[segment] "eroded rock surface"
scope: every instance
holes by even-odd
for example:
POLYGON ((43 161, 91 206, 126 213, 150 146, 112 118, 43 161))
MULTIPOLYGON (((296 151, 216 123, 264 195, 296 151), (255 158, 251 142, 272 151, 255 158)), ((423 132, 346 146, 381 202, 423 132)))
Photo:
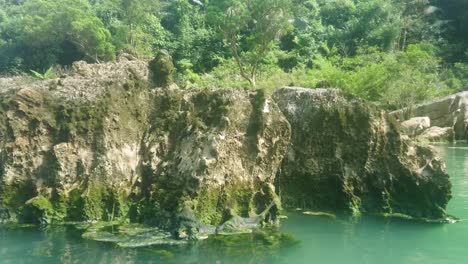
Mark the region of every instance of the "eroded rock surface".
POLYGON ((455 137, 455 133, 454 132, 453 127, 447 127, 443 128, 435 126, 433 126, 424 131, 424 132, 417 137, 417 139, 423 142, 453 142, 455 137))
POLYGON ((363 212, 371 213, 404 214, 419 218, 442 218, 445 214, 445 208, 450 198, 450 182, 443 163, 430 148, 412 144, 402 139, 399 132, 399 125, 385 113, 359 99, 348 96, 338 90, 326 89, 283 88, 275 92, 273 98, 292 126, 292 142, 277 179, 284 206, 308 208, 323 211, 335 211, 346 210, 356 214, 363 212))
POLYGON ((282 200, 287 206, 340 211, 407 214, 414 217, 442 218, 450 195, 450 183, 442 163, 431 150, 402 140, 396 125, 382 112, 361 101, 334 90, 284 88, 267 98, 261 91, 249 92, 241 90, 205 90, 153 89, 147 63, 136 60, 123 60, 119 63, 95 65, 76 63, 69 74, 53 80, 39 81, 12 79, 0 80, 0 207, 8 209, 12 219, 20 222, 107 221, 137 222, 155 225, 171 232, 179 230, 183 233, 194 227, 196 232, 211 231, 220 226, 260 226, 266 223, 276 223, 282 200), (182 222, 184 215, 193 220, 182 222))
POLYGON ((10 209, 15 219, 22 222, 57 221, 133 221, 158 225, 169 229, 175 228, 173 219, 181 205, 189 202, 197 220, 205 224, 220 225, 224 220, 224 212, 228 209, 243 217, 254 217, 262 213, 277 197, 274 180, 290 140, 290 126, 275 104, 260 92, 256 93, 234 90, 210 90, 182 91, 174 89, 150 90, 148 78, 148 64, 137 60, 99 65, 76 64, 68 76, 55 80, 27 82, 15 87, 2 87, 0 123, 0 162, 1 166, 0 205, 10 209), (68 94, 72 89, 82 92, 68 94))

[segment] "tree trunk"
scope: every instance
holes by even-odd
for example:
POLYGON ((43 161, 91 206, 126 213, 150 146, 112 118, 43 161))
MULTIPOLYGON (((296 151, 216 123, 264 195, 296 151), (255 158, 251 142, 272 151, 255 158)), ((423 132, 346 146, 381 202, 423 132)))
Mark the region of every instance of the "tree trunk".
POLYGON ((250 79, 249 81, 252 89, 255 89, 257 84, 256 75, 257 74, 253 74, 250 79))

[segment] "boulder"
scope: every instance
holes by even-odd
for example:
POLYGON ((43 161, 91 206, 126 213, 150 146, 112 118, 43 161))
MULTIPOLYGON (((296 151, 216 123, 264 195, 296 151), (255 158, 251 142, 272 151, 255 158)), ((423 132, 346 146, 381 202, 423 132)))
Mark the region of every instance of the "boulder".
POLYGON ((175 68, 173 64, 172 58, 168 52, 164 50, 160 50, 155 57, 149 64, 150 72, 152 75, 151 79, 152 79, 155 86, 160 87, 169 87, 173 82, 173 75, 175 71, 175 68))
MULTIPOLYGON (((61 79, 62 86, 50 91, 50 82, 42 81, 14 86, 2 95, 0 88, 0 99, 4 103, 0 111, 0 162, 2 166, 0 177, 0 206, 7 208, 17 216, 16 221, 37 223, 38 219, 47 218, 51 223, 65 221, 130 221, 146 223, 170 229, 177 208, 189 201, 197 221, 202 224, 216 226, 222 223, 225 210, 231 209, 241 217, 249 218, 261 214, 277 197, 274 182, 289 143, 291 128, 275 103, 261 92, 249 92, 242 90, 204 90, 182 91, 175 89, 152 90, 148 74, 137 67, 142 61, 123 61, 117 64, 88 65, 77 63, 74 71, 61 79), (69 97, 65 92, 73 88, 84 92, 79 97, 69 97)), ((275 222, 277 217, 272 214, 269 221, 275 222)))
POLYGON ((434 126, 426 130, 416 138, 421 141, 432 142, 450 142, 454 141, 455 136, 453 127, 449 127, 443 128, 434 126))
POLYGON ((419 135, 431 126, 429 117, 416 117, 405 121, 401 123, 401 127, 403 132, 408 135, 413 137, 419 135))
POLYGON ((329 89, 284 88, 278 90, 273 94, 273 98, 291 125, 292 129, 291 146, 284 160, 277 180, 280 190, 283 206, 291 208, 299 207, 311 210, 328 212, 345 211, 357 215, 361 213, 392 214, 402 214, 417 218, 444 218, 446 205, 451 197, 451 185, 442 161, 431 148, 415 144, 403 139, 399 132, 399 125, 383 111, 357 98, 347 95, 339 90, 329 89))
POLYGON ((407 108, 392 112, 391 115, 402 121, 408 120, 412 117, 417 117, 426 116, 430 118, 431 126, 435 126, 443 128, 446 127, 452 127, 454 130, 456 140, 467 140, 468 114, 468 91, 463 92, 457 93, 443 98, 434 100, 429 102, 407 108))

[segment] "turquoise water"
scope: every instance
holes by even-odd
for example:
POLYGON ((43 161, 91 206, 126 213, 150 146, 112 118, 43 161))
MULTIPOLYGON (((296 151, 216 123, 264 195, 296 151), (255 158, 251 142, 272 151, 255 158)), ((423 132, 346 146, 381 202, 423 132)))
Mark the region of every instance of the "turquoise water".
POLYGON ((260 241, 254 240, 249 243, 228 242, 229 246, 213 243, 203 242, 188 246, 135 249, 125 249, 109 244, 84 240, 80 238, 80 233, 72 228, 56 228, 44 230, 32 229, 10 230, 0 230, 0 263, 90 263, 213 263, 217 264, 228 263, 266 263, 270 264, 289 263, 422 263, 468 263, 468 145, 464 144, 437 146, 443 156, 453 183, 453 198, 449 206, 449 213, 465 220, 455 224, 427 224, 398 220, 392 220, 373 217, 364 217, 357 221, 347 221, 296 214, 290 214, 288 219, 282 222, 282 230, 291 233, 298 239, 299 243, 280 248, 266 246, 260 241))

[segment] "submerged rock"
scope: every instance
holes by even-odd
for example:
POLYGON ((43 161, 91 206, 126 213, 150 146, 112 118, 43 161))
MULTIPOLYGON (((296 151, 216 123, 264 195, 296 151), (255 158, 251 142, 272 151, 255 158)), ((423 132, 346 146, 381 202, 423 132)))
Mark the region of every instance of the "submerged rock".
POLYGON ((336 219, 336 215, 331 213, 324 212, 308 211, 304 211, 306 212, 301 212, 305 215, 316 216, 325 217, 333 219, 336 219))
MULTIPOLYGON (((0 206, 9 210, 14 221, 36 223, 38 218, 57 223, 68 221, 96 222, 111 221, 144 223, 157 227, 175 238, 189 239, 219 230, 249 229, 278 223, 278 215, 282 203, 289 207, 332 212, 344 210, 358 214, 362 212, 400 213, 418 217, 443 218, 450 195, 450 184, 442 162, 430 149, 402 140, 395 122, 384 113, 362 101, 335 90, 284 88, 268 98, 262 91, 152 89, 148 63, 136 60, 123 60, 119 63, 95 65, 76 63, 70 73, 57 80, 29 82, 0 81, 0 206)), ((101 240, 117 239, 105 233, 99 233, 101 240)), ((158 240, 159 232, 143 241, 158 240)))
POLYGON ((169 232, 166 232, 157 228, 146 227, 139 225, 117 225, 111 224, 107 225, 98 224, 94 225, 91 225, 85 228, 82 237, 86 239, 102 242, 114 243, 123 248, 130 248, 145 247, 159 245, 177 245, 185 243, 187 241, 178 240, 174 239, 169 232))
MULTIPOLYGON (((287 233, 280 232, 275 229, 265 229, 263 230, 259 230, 249 233, 239 234, 232 236, 219 235, 213 236, 200 245, 202 247, 209 247, 208 250, 216 254, 215 251, 231 251, 237 248, 236 254, 244 254, 250 251, 254 250, 259 253, 263 251, 267 252, 279 250, 279 249, 295 245, 299 243, 293 236, 287 233)), ((224 254, 228 256, 232 254, 224 254)))

